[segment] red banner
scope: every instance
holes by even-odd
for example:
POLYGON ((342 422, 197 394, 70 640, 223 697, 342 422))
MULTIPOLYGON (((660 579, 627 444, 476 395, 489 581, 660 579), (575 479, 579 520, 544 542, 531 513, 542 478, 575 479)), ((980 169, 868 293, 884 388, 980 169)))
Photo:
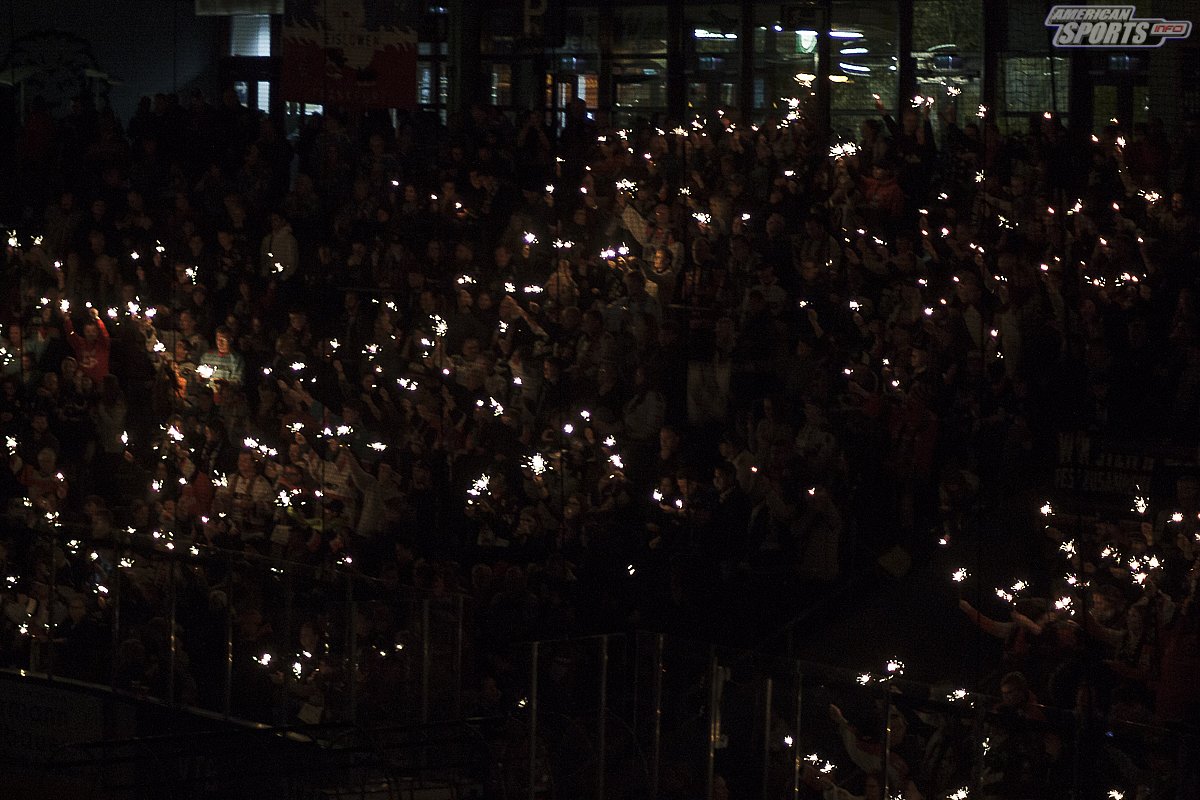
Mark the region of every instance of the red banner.
POLYGON ((401 24, 394 12, 395 4, 381 0, 288 0, 283 25, 283 69, 281 90, 284 100, 336 106, 384 108, 413 108, 416 104, 417 33, 401 24))

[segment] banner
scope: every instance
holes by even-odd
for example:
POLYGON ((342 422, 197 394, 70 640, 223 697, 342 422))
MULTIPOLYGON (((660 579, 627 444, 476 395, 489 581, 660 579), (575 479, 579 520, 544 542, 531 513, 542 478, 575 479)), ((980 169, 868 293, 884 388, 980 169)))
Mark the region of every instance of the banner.
POLYGON ((417 32, 402 23, 396 4, 385 0, 287 0, 283 26, 281 93, 285 101, 363 108, 413 108, 416 104, 417 32))
POLYGON ((1108 437, 1080 431, 1058 433, 1056 466, 1054 480, 1054 503, 1056 508, 1074 508, 1078 505, 1094 509, 1132 516, 1135 496, 1149 497, 1153 505, 1170 502, 1175 494, 1175 481, 1180 478, 1198 476, 1195 451, 1156 443, 1108 437))

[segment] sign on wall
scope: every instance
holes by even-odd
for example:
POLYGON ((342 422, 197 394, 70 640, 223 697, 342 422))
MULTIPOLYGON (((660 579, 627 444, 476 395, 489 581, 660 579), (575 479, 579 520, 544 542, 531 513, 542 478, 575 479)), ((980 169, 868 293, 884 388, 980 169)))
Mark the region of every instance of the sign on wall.
POLYGON ((283 23, 282 50, 283 65, 281 87, 283 99, 289 101, 363 108, 413 108, 416 104, 417 32, 402 23, 396 4, 382 0, 288 0, 283 23))

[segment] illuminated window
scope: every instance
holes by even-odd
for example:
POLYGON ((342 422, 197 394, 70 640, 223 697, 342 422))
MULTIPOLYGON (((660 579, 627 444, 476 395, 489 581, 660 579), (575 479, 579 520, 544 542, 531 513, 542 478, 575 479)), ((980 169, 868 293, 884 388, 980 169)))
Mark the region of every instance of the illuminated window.
POLYGON ((271 53, 270 15, 237 15, 231 17, 229 56, 269 57, 271 53))
POLYGON ((498 106, 507 106, 512 104, 512 69, 510 64, 497 63, 492 65, 491 84, 491 104, 498 106))

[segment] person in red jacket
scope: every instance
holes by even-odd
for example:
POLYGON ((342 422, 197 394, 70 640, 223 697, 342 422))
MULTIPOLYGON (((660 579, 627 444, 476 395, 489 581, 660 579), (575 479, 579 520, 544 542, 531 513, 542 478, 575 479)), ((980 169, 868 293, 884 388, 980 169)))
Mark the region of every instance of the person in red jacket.
POLYGON ((894 220, 903 213, 905 197, 902 190, 895 177, 894 169, 890 163, 881 163, 873 166, 873 176, 861 178, 861 188, 867 205, 883 221, 894 220))
POLYGON ((91 307, 89 319, 84 323, 82 336, 75 331, 70 315, 66 313, 62 314, 64 331, 79 363, 80 370, 94 381, 99 386, 109 371, 110 337, 97 309, 91 307))

